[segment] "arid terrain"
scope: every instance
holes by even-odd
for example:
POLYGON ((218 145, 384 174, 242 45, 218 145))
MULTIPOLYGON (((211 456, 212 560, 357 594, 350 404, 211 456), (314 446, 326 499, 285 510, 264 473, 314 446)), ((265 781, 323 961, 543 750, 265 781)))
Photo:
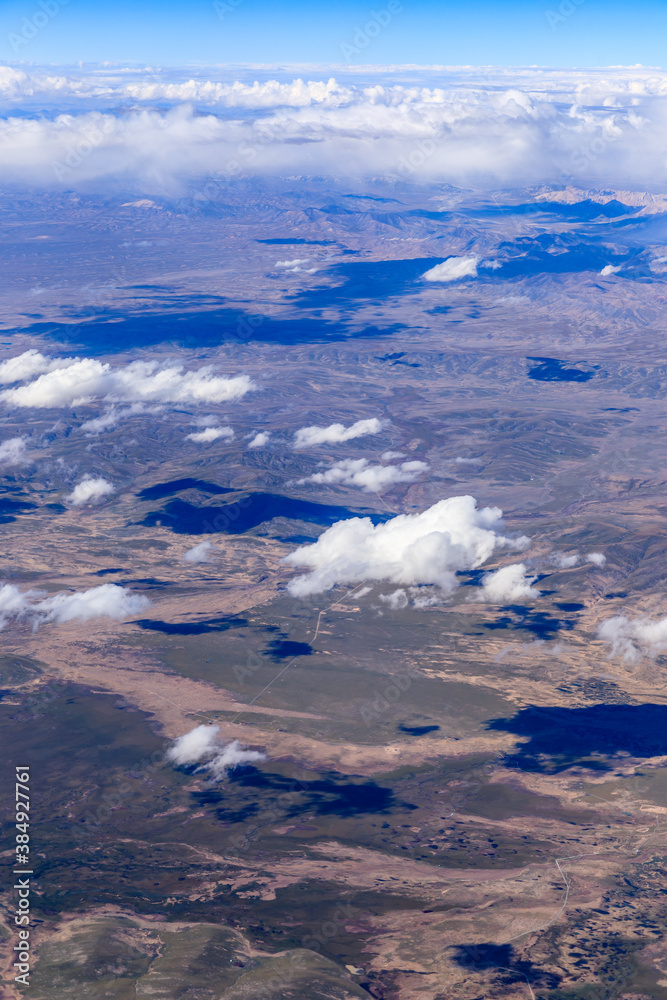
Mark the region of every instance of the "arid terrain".
MULTIPOLYGON (((14 459, 2 452, 2 582, 25 595, 16 614, 1 594, 0 718, 8 797, 15 763, 31 765, 35 930, 31 1000, 362 998, 421 1000, 533 997, 542 1000, 667 1000, 665 853, 667 845, 667 666, 661 634, 633 626, 664 621, 665 479, 664 203, 646 197, 544 188, 488 196, 454 188, 378 182, 361 191, 305 179, 216 189, 203 197, 149 200, 65 194, 0 204, 5 248, 0 365, 34 350, 65 370, 73 357, 108 366, 96 379, 135 364, 251 380, 253 388, 234 398, 124 394, 83 380, 81 394, 49 395, 24 376, 30 399, 5 375, 0 394, 1 440, 25 439, 14 459), (521 552, 500 545, 476 565, 457 562, 451 587, 346 569, 320 592, 295 593, 299 569, 285 558, 350 518, 370 518, 378 528, 461 495, 503 512, 502 531, 521 552), (203 723, 264 758, 229 769, 219 779, 165 756, 176 740, 203 723), (51 601, 107 585, 124 589, 127 613, 65 616, 51 601), (424 463, 374 492, 343 476, 346 463, 424 463), (375 420, 374 431, 301 447, 297 431, 375 420), (478 259, 476 274, 451 282, 423 279, 426 272, 452 257, 478 259), (487 575, 520 561, 532 581, 527 590, 490 590, 487 575), (70 498, 87 477, 103 478, 114 490, 80 503, 70 498)), ((12 946, 14 897, 9 884, 3 896, 4 940, 12 946)), ((25 995, 11 985, 13 958, 6 949, 7 998, 25 995)))

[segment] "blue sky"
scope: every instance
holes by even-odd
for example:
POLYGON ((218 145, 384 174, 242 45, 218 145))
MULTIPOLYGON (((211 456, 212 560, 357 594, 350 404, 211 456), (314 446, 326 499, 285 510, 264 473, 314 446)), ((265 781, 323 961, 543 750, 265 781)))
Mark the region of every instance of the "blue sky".
POLYGON ((235 63, 318 63, 551 65, 555 66, 666 65, 665 42, 667 31, 667 3, 641 0, 631 5, 627 0, 460 0, 456 4, 441 0, 338 0, 334 2, 269 0, 114 0, 0 0, 0 60, 66 64, 105 61, 168 65, 235 63), (15 41, 31 35, 24 45, 15 41), (387 14, 390 1, 395 8, 387 14))

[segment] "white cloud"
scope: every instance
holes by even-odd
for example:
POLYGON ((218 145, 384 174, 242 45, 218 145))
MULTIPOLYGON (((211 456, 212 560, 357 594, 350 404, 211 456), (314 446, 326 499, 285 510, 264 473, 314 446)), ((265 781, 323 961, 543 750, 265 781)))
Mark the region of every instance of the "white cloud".
POLYGON ((447 594, 458 586, 456 571, 478 568, 499 548, 523 549, 530 541, 524 537, 512 539, 502 534, 502 511, 497 508, 477 509, 474 497, 464 496, 441 500, 420 514, 396 516, 385 523, 374 526, 369 518, 355 518, 339 521, 321 535, 316 543, 300 547, 282 560, 289 566, 309 569, 309 573, 292 580, 287 586, 291 594, 300 597, 321 593, 339 584, 353 584, 368 581, 387 581, 399 585, 434 584, 447 594))
MULTIPOLYGON (((253 82, 197 76, 187 80, 154 70, 98 69, 54 73, 52 69, 0 69, 0 94, 18 110, 0 122, 0 173, 5 184, 112 190, 117 185, 143 195, 187 190, 190 180, 218 177, 222 186, 238 175, 385 176, 495 189, 550 184, 562 176, 585 188, 623 188, 644 191, 659 187, 667 154, 667 77, 654 69, 639 67, 577 70, 440 67, 421 72, 416 67, 368 68, 363 82, 346 74, 345 83, 327 78, 318 80, 280 79, 253 82), (436 74, 437 87, 423 84, 436 74), (66 97, 68 113, 61 112, 66 97)), ((207 200, 205 186, 198 199, 207 200)))
POLYGON ((25 438, 21 437, 16 437, 6 440, 0 443, 0 465, 6 465, 8 466, 22 464, 27 460, 27 442, 25 438))
POLYGON ((443 262, 426 271, 422 276, 426 281, 433 282, 449 282, 458 280, 467 277, 473 277, 477 276, 477 267, 479 263, 479 257, 472 255, 461 257, 450 257, 443 262))
POLYGON ((404 453, 399 451, 387 450, 381 454, 380 458, 384 461, 388 461, 402 458, 406 457, 404 453))
POLYGON ((186 436, 186 440, 190 440, 199 443, 207 443, 221 438, 229 440, 234 439, 234 432, 232 428, 228 426, 220 427, 208 427, 201 431, 192 433, 186 436))
MULTIPOLYGON (((229 378, 214 375, 210 365, 194 371, 183 371, 182 365, 160 369, 156 362, 136 361, 123 368, 112 368, 110 364, 91 359, 70 358, 58 363, 58 367, 47 371, 25 385, 0 391, 0 401, 12 406, 43 408, 88 404, 100 399, 112 402, 173 403, 195 404, 227 401, 240 398, 255 386, 246 375, 229 378)), ((35 366, 36 360, 22 355, 14 359, 15 370, 21 368, 21 359, 26 360, 26 367, 35 366)))
POLYGON ((121 416, 121 412, 114 407, 109 407, 104 413, 97 417, 86 421, 81 424, 81 431, 87 436, 95 436, 114 427, 120 422, 121 416))
POLYGON ((558 552, 553 554, 553 561, 557 568, 564 569, 572 568, 578 565, 581 557, 580 557, 579 553, 575 553, 568 555, 564 553, 558 552))
POLYGON ((389 606, 393 610, 397 610, 402 609, 408 606, 409 601, 405 589, 400 588, 390 594, 386 595, 380 595, 380 600, 389 606))
POLYGON ((144 595, 134 594, 126 588, 108 583, 82 592, 62 592, 51 597, 44 598, 44 592, 30 591, 22 592, 14 585, 5 584, 0 587, 0 630, 12 619, 28 615, 36 626, 41 622, 67 622, 75 620, 86 621, 98 617, 107 617, 115 619, 124 619, 137 613, 149 606, 150 602, 144 595))
POLYGON ((112 584, 106 584, 81 592, 61 593, 33 605, 33 609, 43 615, 46 621, 53 621, 60 623, 76 620, 85 621, 98 617, 107 617, 118 620, 127 618, 145 609, 151 603, 145 596, 131 593, 127 588, 112 584))
POLYGON ((140 413, 155 414, 162 411, 162 406, 147 406, 141 403, 137 403, 123 409, 112 405, 105 410, 100 416, 86 421, 81 424, 80 429, 87 437, 96 436, 116 426, 122 421, 140 413))
POLYGON ((212 552, 216 551, 216 547, 209 541, 203 541, 184 553, 182 557, 184 561, 194 564, 208 562, 212 552))
POLYGON ((80 506, 87 503, 95 502, 103 497, 114 493, 115 489, 111 483, 101 477, 85 476, 74 488, 70 494, 64 500, 74 506, 80 506))
POLYGON ((177 739, 167 752, 165 757, 177 766, 191 766, 199 763, 198 771, 208 771, 214 780, 221 780, 227 771, 239 765, 256 761, 266 760, 265 755, 257 751, 245 750, 237 739, 225 745, 219 741, 219 725, 200 725, 177 739))
POLYGON ((4 628, 11 618, 17 617, 23 614, 29 606, 29 598, 33 592, 22 593, 15 585, 5 584, 0 587, 0 630, 4 628))
POLYGON ((600 625, 597 632, 598 637, 611 645, 611 656, 620 656, 628 662, 635 662, 643 656, 654 657, 667 651, 667 618, 656 620, 645 618, 630 619, 621 615, 607 620, 600 625))
POLYGON ((306 268, 301 265, 309 263, 310 258, 297 259, 299 258, 291 260, 277 261, 275 265, 276 268, 285 270, 292 273, 306 273, 313 274, 317 272, 317 268, 306 268))
POLYGON ((270 438, 270 432, 263 431, 256 433, 248 443, 248 448, 257 448, 264 447, 268 442, 270 438))
POLYGON ((617 266, 610 265, 606 265, 601 269, 600 274, 602 276, 609 276, 613 275, 617 273, 621 270, 621 265, 617 266))
POLYGON ((273 80, 262 83, 245 84, 238 81, 227 83, 191 79, 184 83, 172 83, 156 81, 126 85, 127 95, 139 100, 152 101, 158 99, 181 102, 199 101, 209 104, 219 104, 226 107, 257 108, 277 107, 284 105, 292 107, 305 107, 315 104, 337 106, 350 98, 351 91, 340 85, 334 80, 305 82, 299 79, 286 83, 273 80))
POLYGON ((537 581, 537 576, 526 576, 526 564, 520 563, 503 567, 484 576, 479 600, 487 601, 491 603, 501 604, 509 601, 513 602, 520 601, 526 598, 533 599, 540 596, 540 591, 531 586, 537 581))
POLYGON ((29 379, 35 376, 60 368, 69 366, 73 359, 54 359, 43 355, 33 348, 22 354, 6 360, 0 364, 0 384, 11 384, 29 379))
POLYGON ((585 555, 586 560, 596 566, 601 567, 606 564, 606 557, 603 553, 597 552, 590 552, 585 555))
POLYGON ((335 423, 325 427, 314 425, 298 429, 294 437, 294 448, 303 448, 326 443, 336 443, 343 442, 366 435, 379 433, 382 429, 382 423, 378 418, 361 419, 347 428, 342 423, 335 423))
POLYGON ((297 481, 297 486, 310 482, 322 484, 340 484, 356 486, 367 492, 378 492, 397 483, 414 481, 420 473, 428 470, 429 466, 421 461, 410 461, 394 466, 371 465, 365 458, 349 459, 338 461, 325 471, 297 481))

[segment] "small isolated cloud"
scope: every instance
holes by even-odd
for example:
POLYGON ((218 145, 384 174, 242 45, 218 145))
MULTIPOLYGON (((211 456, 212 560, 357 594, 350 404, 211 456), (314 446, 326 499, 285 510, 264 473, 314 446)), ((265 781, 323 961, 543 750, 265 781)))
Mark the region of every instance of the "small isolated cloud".
POLYGON ((327 443, 339 443, 367 435, 376 434, 382 430, 382 423, 378 418, 361 419, 348 427, 340 423, 334 423, 326 427, 314 425, 298 429, 294 437, 294 448, 302 448, 327 443))
POLYGON ((477 268, 480 262, 479 256, 472 255, 460 257, 451 257, 425 272, 422 276, 424 280, 431 282, 451 282, 467 277, 476 277, 478 273, 477 268))
POLYGON ((270 438, 270 432, 263 431, 256 433, 248 443, 248 448, 257 448, 264 447, 268 442, 270 438))
POLYGON ((384 603, 388 605, 390 609, 395 610, 403 609, 408 606, 409 601, 405 589, 400 588, 390 594, 386 595, 380 595, 380 600, 384 603))
POLYGON ((553 554, 553 562, 556 567, 560 569, 567 569, 572 568, 578 565, 580 561, 580 557, 579 553, 567 554, 558 552, 553 554))
POLYGON ((561 553, 554 553, 552 557, 554 565, 560 569, 567 569, 572 568, 580 564, 583 560, 599 567, 603 566, 606 562, 606 557, 603 553, 595 552, 591 552, 583 556, 578 552, 569 554, 561 553))
POLYGON ((630 620, 624 616, 616 616, 600 624, 597 633, 598 637, 610 645, 612 656, 620 656, 628 662, 636 662, 644 656, 654 657, 667 651, 667 618, 656 620, 641 618, 630 620))
POLYGON ((127 618, 145 609, 151 602, 142 595, 134 594, 125 587, 112 584, 105 584, 82 592, 68 593, 61 593, 33 605, 33 610, 43 615, 45 620, 60 623, 76 620, 85 621, 98 617, 107 617, 118 620, 127 618))
POLYGON ((209 557, 217 548, 209 541, 204 541, 182 554, 182 560, 193 564, 209 562, 209 557))
POLYGON ((601 269, 600 274, 602 276, 609 276, 613 275, 617 273, 622 269, 622 265, 615 266, 611 265, 606 265, 601 269))
POLYGON ((221 439, 225 439, 230 440, 234 438, 234 432, 232 428, 228 426, 216 427, 210 426, 201 431, 191 433, 187 435, 186 439, 198 443, 206 443, 221 439))
POLYGON ((25 438, 21 437, 13 437, 0 443, 0 465, 10 466, 22 464, 27 461, 27 443, 25 438))
POLYGON ((302 272, 311 274, 316 273, 317 268, 307 268, 303 266, 310 262, 310 258, 304 258, 302 259, 287 260, 281 261, 277 261, 275 265, 276 268, 285 270, 289 272, 296 273, 302 272))
POLYGON ((298 597, 321 593, 339 584, 355 584, 374 581, 387 581, 400 587, 432 583, 448 594, 460 584, 455 573, 480 567, 498 548, 523 549, 530 543, 526 537, 512 538, 503 535, 502 512, 499 508, 477 508, 475 497, 463 496, 441 500, 420 514, 398 516, 375 526, 369 518, 353 518, 340 521, 324 532, 314 544, 302 546, 284 558, 286 565, 309 569, 308 573, 292 580, 288 585, 289 593, 298 597))
POLYGON ((526 564, 520 563, 503 567, 484 576, 479 600, 500 604, 521 601, 526 598, 533 599, 540 596, 540 591, 531 586, 537 581, 537 576, 526 576, 526 564))
POLYGON ((198 765, 196 771, 208 771, 214 780, 221 780, 227 771, 243 764, 267 759, 262 752, 245 750, 237 739, 225 745, 219 741, 219 725, 201 725, 176 740, 166 753, 167 759, 177 766, 187 766, 198 765))
POLYGON ((419 474, 429 469, 428 465, 421 461, 410 461, 394 466, 371 465, 365 458, 355 460, 349 459, 337 462, 324 472, 314 474, 309 477, 297 481, 298 486, 310 482, 322 484, 339 484, 356 486, 367 492, 376 492, 398 483, 415 481, 419 474))
POLYGON ((102 477, 85 476, 74 488, 70 494, 64 498, 67 502, 74 506, 81 506, 88 503, 95 503, 103 497, 114 493, 115 489, 113 485, 102 477))
POLYGON ((0 381, 9 382, 26 381, 25 385, 3 390, 0 394, 0 401, 10 406, 44 408, 89 404, 101 399, 109 402, 206 404, 222 402, 240 398, 256 386, 247 376, 228 377, 216 376, 209 365, 194 371, 184 371, 181 365, 160 369, 157 362, 136 361, 122 368, 113 368, 110 364, 87 358, 71 358, 55 361, 31 350, 0 365, 0 381))
POLYGON ((11 618, 17 617, 23 614, 29 606, 29 598, 32 592, 23 593, 15 585, 5 584, 0 587, 0 630, 4 628, 11 618))

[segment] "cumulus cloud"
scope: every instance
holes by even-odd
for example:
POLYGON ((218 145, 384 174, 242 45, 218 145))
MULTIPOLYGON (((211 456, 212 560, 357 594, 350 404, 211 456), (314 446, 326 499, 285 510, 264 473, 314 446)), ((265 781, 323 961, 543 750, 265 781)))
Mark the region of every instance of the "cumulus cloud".
POLYGON ((86 621, 98 617, 109 617, 115 619, 124 619, 148 607, 150 601, 142 595, 134 594, 126 588, 117 585, 107 584, 81 592, 63 592, 44 599, 44 592, 28 591, 23 592, 15 585, 5 584, 0 587, 0 629, 4 629, 11 619, 28 616, 36 627, 41 622, 53 621, 58 623, 76 620, 86 621))
POLYGON ((0 384, 11 384, 31 378, 62 367, 68 367, 73 359, 54 359, 43 355, 33 348, 22 354, 6 360, 0 364, 0 384))
POLYGON ((334 423, 326 427, 314 425, 298 429, 294 437, 294 448, 303 448, 326 443, 339 443, 363 436, 379 433, 382 429, 382 423, 378 418, 361 419, 347 428, 342 423, 334 423))
POLYGON ((354 584, 369 581, 386 581, 399 585, 435 584, 446 594, 458 587, 457 571, 479 568, 497 549, 523 549, 530 543, 525 536, 514 539, 502 534, 502 511, 498 508, 478 508, 472 496, 445 498, 419 514, 397 516, 375 527, 369 518, 353 518, 339 521, 321 535, 316 543, 300 547, 282 560, 289 566, 309 569, 308 573, 291 580, 287 588, 293 596, 303 597, 324 592, 339 584, 354 584))
POLYGON ((572 568, 580 564, 583 558, 583 560, 599 567, 603 566, 606 562, 606 557, 603 553, 595 552, 591 552, 583 556, 578 552, 569 554, 561 553, 554 553, 552 557, 555 565, 561 569, 567 569, 572 568))
POLYGON ((0 630, 4 628, 11 618, 19 617, 26 611, 30 604, 29 598, 32 596, 32 592, 22 593, 19 588, 13 585, 5 584, 0 587, 0 630))
POLYGON ((567 569, 572 568, 578 565, 580 560, 580 555, 577 553, 572 554, 558 553, 553 553, 553 561, 557 568, 562 569, 567 569))
POLYGON ((389 606, 391 610, 399 610, 408 606, 409 601, 405 589, 400 588, 395 591, 387 595, 380 595, 380 600, 389 606))
POLYGON ((537 576, 527 576, 526 564, 520 563, 503 567, 483 576, 480 600, 501 604, 508 601, 515 602, 539 597, 541 592, 532 586, 537 580, 537 576))
POLYGON ((263 431, 255 434, 248 443, 248 448, 257 448, 264 447, 268 442, 270 438, 270 432, 263 431))
POLYGON ((102 477, 85 476, 74 488, 70 494, 64 500, 74 506, 80 506, 89 503, 98 501, 103 497, 114 493, 115 489, 113 485, 102 477))
POLYGON ((449 282, 458 280, 467 277, 475 277, 478 273, 477 269, 479 262, 479 257, 472 255, 461 257, 450 257, 443 262, 426 271, 422 276, 426 281, 433 282, 449 282))
POLYGON ((224 426, 218 427, 210 426, 201 431, 188 434, 185 439, 200 443, 207 443, 221 438, 230 440, 234 438, 234 432, 232 428, 228 426, 224 426))
POLYGON ((367 492, 377 492, 398 483, 415 481, 419 474, 429 469, 428 464, 422 461, 410 461, 394 466, 371 465, 365 458, 341 460, 335 463, 324 472, 318 473, 297 481, 297 486, 310 482, 322 484, 339 484, 356 486, 367 492))
POLYGON ((142 595, 134 594, 125 587, 112 584, 105 584, 85 591, 67 594, 61 593, 46 599, 34 605, 34 610, 45 616, 45 620, 61 623, 76 620, 85 621, 99 617, 107 617, 118 620, 127 618, 145 609, 151 602, 142 595))
POLYGON ((27 442, 25 438, 19 436, 4 441, 0 443, 0 466, 9 466, 23 464, 27 459, 27 442))
MULTIPOLYGON (((12 406, 42 408, 88 404, 100 399, 112 402, 171 403, 195 404, 227 401, 240 398, 255 387, 247 375, 228 378, 214 375, 210 365, 194 371, 184 371, 182 365, 160 369, 157 362, 136 361, 122 368, 113 368, 110 364, 91 359, 70 358, 59 361, 56 368, 49 368, 32 381, 0 392, 0 401, 12 406)), ((5 378, 15 381, 30 379, 36 373, 35 366, 50 361, 39 355, 39 359, 22 355, 14 359, 14 369, 6 369, 5 378), (32 375, 23 374, 32 367, 32 375)))
POLYGON ((617 273, 621 270, 621 265, 616 266, 612 265, 606 265, 601 269, 600 274, 602 276, 609 276, 613 275, 617 273))
POLYGON ((276 268, 285 270, 292 273, 300 273, 300 272, 312 274, 317 272, 317 268, 307 268, 302 265, 309 263, 310 258, 305 258, 301 259, 297 258, 298 259, 277 261, 275 265, 276 268))
POLYGON ((225 744, 220 742, 219 733, 220 727, 216 725, 208 725, 204 724, 197 727, 177 739, 167 752, 166 757, 176 766, 191 766, 197 764, 196 771, 207 771, 214 780, 221 780, 228 770, 240 765, 266 759, 263 753, 244 749, 238 740, 225 744))
POLYGON ((184 561, 194 564, 208 562, 210 556, 216 549, 214 545, 209 541, 203 541, 184 553, 182 557, 184 561))
POLYGON ((629 619, 625 616, 621 615, 607 620, 600 625, 597 632, 598 637, 610 645, 612 656, 619 656, 628 662, 635 662, 644 656, 654 657, 667 651, 667 618, 653 620, 646 618, 629 619))

